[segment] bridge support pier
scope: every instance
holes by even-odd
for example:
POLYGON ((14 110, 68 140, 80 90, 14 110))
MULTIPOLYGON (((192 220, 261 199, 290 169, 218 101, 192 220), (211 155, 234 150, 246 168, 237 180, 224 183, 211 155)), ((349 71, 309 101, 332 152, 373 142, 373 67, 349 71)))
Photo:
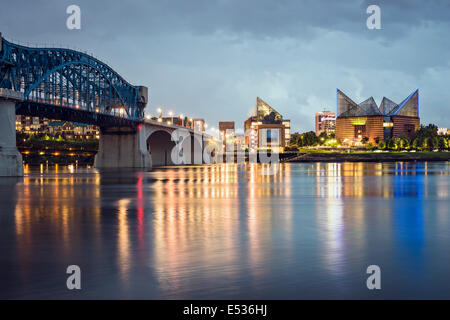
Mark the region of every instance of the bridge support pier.
POLYGON ((95 156, 94 167, 99 168, 108 168, 112 169, 131 168, 150 169, 152 165, 150 154, 148 153, 146 144, 144 130, 142 130, 140 125, 137 130, 125 127, 116 128, 102 128, 100 134, 99 149, 97 155, 95 156))
POLYGON ((18 150, 16 144, 15 109, 16 103, 23 100, 23 94, 9 89, 0 88, 0 177, 14 177, 23 176, 23 169, 22 156, 18 150))

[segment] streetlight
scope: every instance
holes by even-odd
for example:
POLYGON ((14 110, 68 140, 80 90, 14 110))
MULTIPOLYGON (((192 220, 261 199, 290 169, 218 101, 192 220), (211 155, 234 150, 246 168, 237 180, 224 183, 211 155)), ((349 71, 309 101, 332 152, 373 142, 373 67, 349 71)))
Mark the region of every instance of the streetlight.
POLYGON ((159 114, 159 118, 163 117, 162 116, 162 109, 160 108, 158 108, 157 111, 159 114))
POLYGON ((168 113, 171 118, 171 122, 173 122, 173 111, 169 111, 169 113, 168 113))

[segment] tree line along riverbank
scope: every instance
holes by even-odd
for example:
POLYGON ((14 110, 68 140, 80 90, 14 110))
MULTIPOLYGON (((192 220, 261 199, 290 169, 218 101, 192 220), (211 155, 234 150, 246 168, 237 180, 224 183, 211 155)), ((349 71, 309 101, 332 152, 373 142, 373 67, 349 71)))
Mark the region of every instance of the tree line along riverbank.
POLYGON ((393 162, 400 161, 404 162, 415 161, 450 161, 450 152, 317 152, 312 151, 308 152, 299 152, 297 155, 286 158, 283 162, 393 162))

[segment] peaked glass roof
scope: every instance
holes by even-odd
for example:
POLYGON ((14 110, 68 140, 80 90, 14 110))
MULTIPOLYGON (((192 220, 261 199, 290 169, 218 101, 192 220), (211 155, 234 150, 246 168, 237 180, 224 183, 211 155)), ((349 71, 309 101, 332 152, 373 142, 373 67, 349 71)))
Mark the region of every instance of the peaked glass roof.
POLYGON ((282 121, 282 116, 273 108, 261 99, 262 98, 257 97, 257 99, 253 115, 257 117, 258 121, 273 123, 274 122, 278 122, 282 121))
POLYGON ((372 97, 358 104, 345 95, 339 88, 337 91, 337 103, 338 117, 370 116, 378 115, 389 116, 399 115, 404 116, 417 117, 419 116, 418 109, 418 101, 419 93, 418 88, 399 104, 397 104, 384 96, 379 107, 377 105, 375 101, 372 97))

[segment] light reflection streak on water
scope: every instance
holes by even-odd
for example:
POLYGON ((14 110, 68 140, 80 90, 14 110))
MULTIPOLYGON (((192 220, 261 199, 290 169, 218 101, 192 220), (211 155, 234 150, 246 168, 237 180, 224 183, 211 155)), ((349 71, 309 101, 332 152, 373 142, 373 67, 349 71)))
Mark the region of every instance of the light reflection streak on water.
POLYGON ((129 229, 128 220, 128 212, 131 201, 130 199, 120 199, 117 204, 118 212, 117 216, 118 220, 118 260, 117 264, 119 267, 121 279, 124 285, 128 283, 130 264, 131 264, 130 253, 129 229))
POLYGON ((220 267, 228 262, 231 266, 237 263, 237 254, 231 250, 226 254, 217 251, 217 247, 233 248, 237 240, 236 233, 239 226, 238 212, 234 208, 239 205, 237 198, 238 194, 237 173, 236 166, 230 165, 217 166, 190 167, 183 170, 175 169, 168 169, 161 173, 156 173, 157 181, 153 184, 152 189, 155 193, 152 201, 154 206, 155 262, 160 285, 170 291, 180 289, 187 280, 201 270, 229 276, 234 272, 232 267, 225 269, 220 267), (189 269, 183 267, 188 260, 196 267, 189 269), (220 202, 220 208, 216 202, 220 202))
POLYGON ((316 182, 317 194, 319 195, 318 202, 319 207, 325 206, 325 210, 318 210, 318 212, 324 212, 325 217, 317 216, 319 226, 324 225, 319 229, 319 233, 324 239, 322 242, 324 249, 323 257, 325 266, 332 274, 339 275, 344 271, 343 258, 345 253, 345 249, 343 235, 344 228, 343 219, 343 207, 342 194, 343 186, 341 173, 344 169, 340 163, 334 163, 326 164, 316 163, 316 182))

